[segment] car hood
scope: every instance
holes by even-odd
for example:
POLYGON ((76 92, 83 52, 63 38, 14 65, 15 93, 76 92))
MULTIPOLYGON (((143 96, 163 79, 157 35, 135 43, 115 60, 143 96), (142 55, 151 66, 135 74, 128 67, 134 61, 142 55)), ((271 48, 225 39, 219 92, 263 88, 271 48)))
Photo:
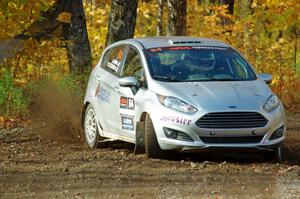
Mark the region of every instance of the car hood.
POLYGON ((198 108, 205 108, 228 109, 243 109, 248 110, 256 109, 254 110, 260 109, 267 99, 272 93, 271 89, 267 85, 266 83, 261 80, 256 80, 252 81, 226 81, 204 82, 177 82, 179 83, 171 82, 173 83, 165 82, 159 82, 157 86, 161 88, 154 89, 161 91, 156 93, 166 96, 171 96, 175 97, 192 104, 198 108))

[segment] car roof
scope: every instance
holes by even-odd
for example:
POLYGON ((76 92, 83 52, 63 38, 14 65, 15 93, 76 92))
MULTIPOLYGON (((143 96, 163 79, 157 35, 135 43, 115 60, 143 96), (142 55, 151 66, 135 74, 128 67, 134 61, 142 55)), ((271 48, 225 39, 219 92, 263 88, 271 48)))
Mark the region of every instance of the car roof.
POLYGON ((139 43, 145 48, 147 49, 152 48, 164 47, 181 46, 204 46, 225 47, 230 47, 229 45, 223 42, 216 40, 212 39, 195 37, 179 36, 165 36, 163 37, 143 37, 139 38, 127 39, 127 41, 131 41, 139 43))

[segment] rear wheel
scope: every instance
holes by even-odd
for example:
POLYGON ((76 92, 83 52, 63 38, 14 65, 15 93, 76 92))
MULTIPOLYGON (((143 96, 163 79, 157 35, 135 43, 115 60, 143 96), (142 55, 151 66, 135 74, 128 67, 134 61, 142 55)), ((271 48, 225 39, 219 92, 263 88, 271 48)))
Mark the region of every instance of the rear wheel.
POLYGON ((145 151, 148 158, 158 158, 162 157, 162 155, 163 151, 161 150, 157 140, 156 134, 154 129, 152 121, 149 115, 150 114, 147 114, 145 120, 145 151))
POLYGON ((98 129, 96 115, 94 110, 93 107, 89 104, 85 112, 84 125, 84 130, 86 143, 88 144, 90 148, 97 148, 98 146, 98 142, 100 139, 99 131, 98 129))

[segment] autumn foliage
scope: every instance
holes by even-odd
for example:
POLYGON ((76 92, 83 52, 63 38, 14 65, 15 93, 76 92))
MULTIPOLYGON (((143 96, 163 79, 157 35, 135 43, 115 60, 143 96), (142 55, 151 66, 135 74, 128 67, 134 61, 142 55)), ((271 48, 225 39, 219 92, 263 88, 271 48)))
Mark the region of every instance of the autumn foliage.
MULTIPOLYGON (((188 0, 187 17, 187 35, 214 38, 229 43, 244 55, 258 72, 265 72, 270 73, 275 77, 271 87, 282 100, 286 108, 291 111, 300 111, 300 79, 299 75, 300 67, 300 0, 253 0, 250 5, 247 0, 235 1, 234 14, 229 14, 225 6, 212 4, 205 2, 201 4, 196 0, 188 0)), ((69 73, 66 51, 64 47, 67 42, 55 38, 48 40, 36 40, 32 39, 21 41, 17 50, 10 51, 10 58, 0 61, 0 75, 8 71, 12 74, 15 86, 22 89, 28 84, 48 76, 58 78, 69 73)), ((10 1, 5 0, 0 2, 0 52, 3 53, 3 43, 19 34, 40 17, 40 13, 50 7, 53 1, 16 0, 10 1)), ((96 1, 96 5, 89 2, 93 1, 84 1, 88 32, 93 58, 93 65, 97 64, 105 44, 110 8, 110 0, 96 1)), ((135 37, 156 36, 158 6, 156 1, 140 1, 139 3, 135 37)), ((167 14, 163 18, 164 34, 168 23, 167 14)))

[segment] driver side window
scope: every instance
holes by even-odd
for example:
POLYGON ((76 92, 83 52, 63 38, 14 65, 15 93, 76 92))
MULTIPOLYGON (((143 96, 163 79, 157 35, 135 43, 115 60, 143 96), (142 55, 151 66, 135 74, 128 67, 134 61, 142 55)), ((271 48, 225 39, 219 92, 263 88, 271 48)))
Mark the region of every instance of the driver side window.
POLYGON ((141 81, 143 81, 143 75, 144 77, 142 63, 139 54, 134 49, 130 48, 129 48, 126 59, 124 63, 123 70, 122 69, 121 77, 130 76, 132 76, 136 78, 141 81))

